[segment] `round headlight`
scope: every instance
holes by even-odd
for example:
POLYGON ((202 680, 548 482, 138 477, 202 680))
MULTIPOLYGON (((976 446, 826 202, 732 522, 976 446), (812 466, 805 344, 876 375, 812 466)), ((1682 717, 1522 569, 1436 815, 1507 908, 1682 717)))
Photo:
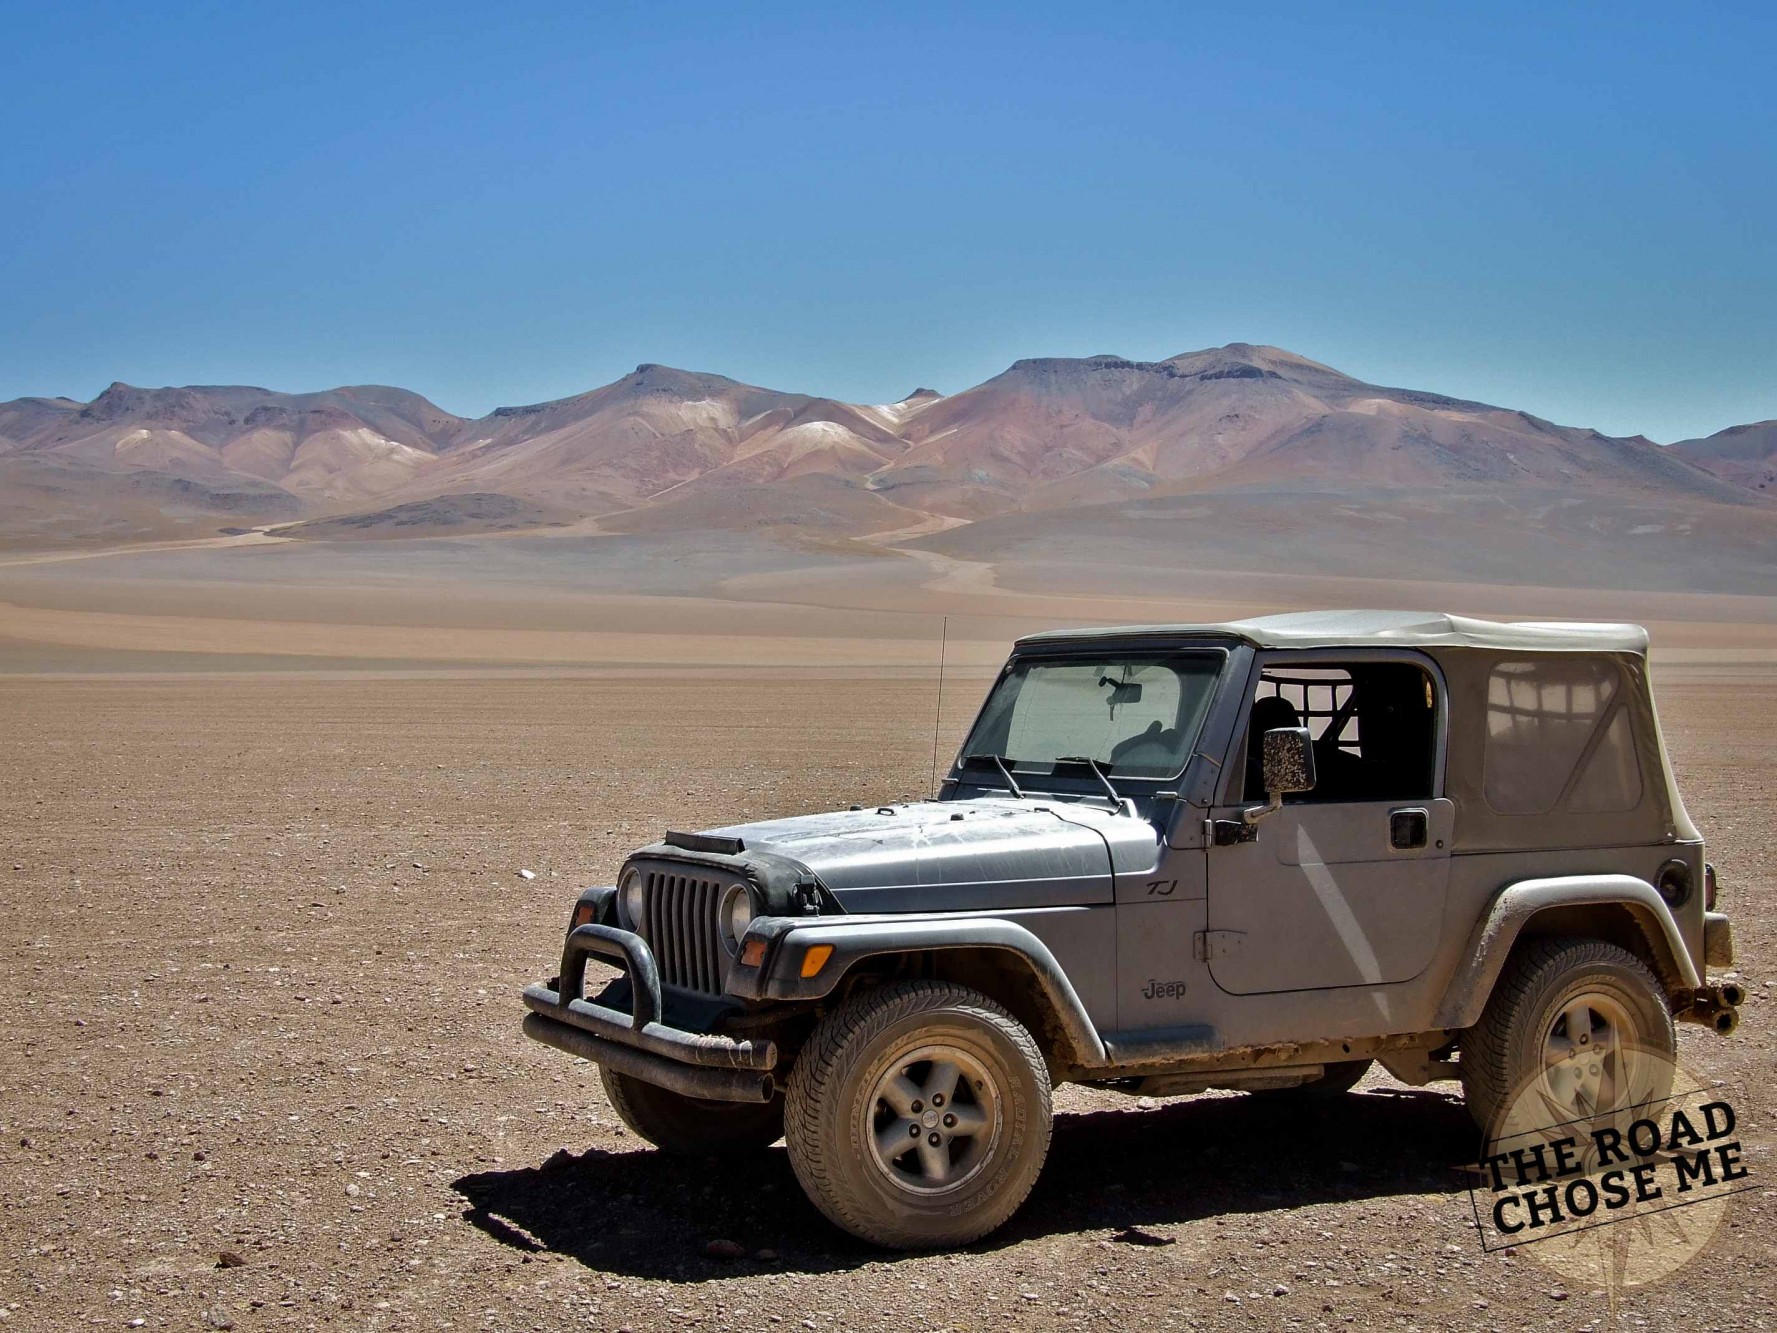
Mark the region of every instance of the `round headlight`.
POLYGON ((755 914, 751 893, 746 885, 734 885, 728 892, 722 904, 722 918, 730 948, 737 948, 755 914))
POLYGON ((639 930, 643 919, 644 903, 644 888, 643 877, 638 871, 628 870, 619 883, 618 904, 623 926, 632 931, 639 930))

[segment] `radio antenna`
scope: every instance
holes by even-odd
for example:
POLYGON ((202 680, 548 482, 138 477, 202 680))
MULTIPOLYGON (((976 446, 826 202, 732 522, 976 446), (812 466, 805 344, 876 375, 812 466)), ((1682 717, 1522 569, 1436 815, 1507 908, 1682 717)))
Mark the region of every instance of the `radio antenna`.
POLYGON ((944 616, 942 621, 940 658, 932 751, 931 789, 934 799, 937 793, 937 773, 939 742, 941 728, 942 704, 947 647, 947 637, 948 617, 944 616))

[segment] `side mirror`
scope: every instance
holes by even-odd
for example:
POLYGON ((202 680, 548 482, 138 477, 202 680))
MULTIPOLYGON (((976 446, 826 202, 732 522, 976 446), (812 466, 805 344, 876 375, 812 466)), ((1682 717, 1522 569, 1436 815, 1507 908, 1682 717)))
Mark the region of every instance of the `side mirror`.
POLYGON ((1243 813, 1244 822, 1251 824, 1281 808, 1284 795, 1312 790, 1316 784, 1316 768, 1311 733, 1304 727, 1269 729, 1262 737, 1262 773, 1268 800, 1265 805, 1248 807, 1243 813))

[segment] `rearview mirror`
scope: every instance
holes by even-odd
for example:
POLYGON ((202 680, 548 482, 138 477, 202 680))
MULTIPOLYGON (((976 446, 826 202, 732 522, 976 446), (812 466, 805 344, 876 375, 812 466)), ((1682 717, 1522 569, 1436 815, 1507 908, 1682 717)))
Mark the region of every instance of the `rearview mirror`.
POLYGON ((1263 781, 1268 799, 1266 804, 1247 807, 1242 813, 1243 821, 1249 825, 1280 809, 1286 794, 1312 790, 1316 784, 1315 760, 1311 733, 1304 727, 1268 729, 1262 736, 1262 765, 1263 781))
POLYGON ((1107 677, 1101 677, 1099 681, 1100 686, 1111 685, 1111 693, 1107 701, 1112 707, 1136 703, 1142 699, 1143 685, 1138 682, 1119 682, 1107 677))

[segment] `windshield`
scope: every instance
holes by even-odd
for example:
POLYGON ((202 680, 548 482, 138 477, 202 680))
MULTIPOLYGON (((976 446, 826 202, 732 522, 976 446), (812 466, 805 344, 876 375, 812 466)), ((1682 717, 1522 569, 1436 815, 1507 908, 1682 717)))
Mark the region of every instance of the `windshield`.
POLYGON ((1023 661, 1001 677, 962 753, 964 762, 998 756, 1012 769, 1052 771, 1057 761, 1092 759, 1111 776, 1164 778, 1179 774, 1194 744, 1221 668, 1220 656, 1151 655, 1098 660, 1023 661))

